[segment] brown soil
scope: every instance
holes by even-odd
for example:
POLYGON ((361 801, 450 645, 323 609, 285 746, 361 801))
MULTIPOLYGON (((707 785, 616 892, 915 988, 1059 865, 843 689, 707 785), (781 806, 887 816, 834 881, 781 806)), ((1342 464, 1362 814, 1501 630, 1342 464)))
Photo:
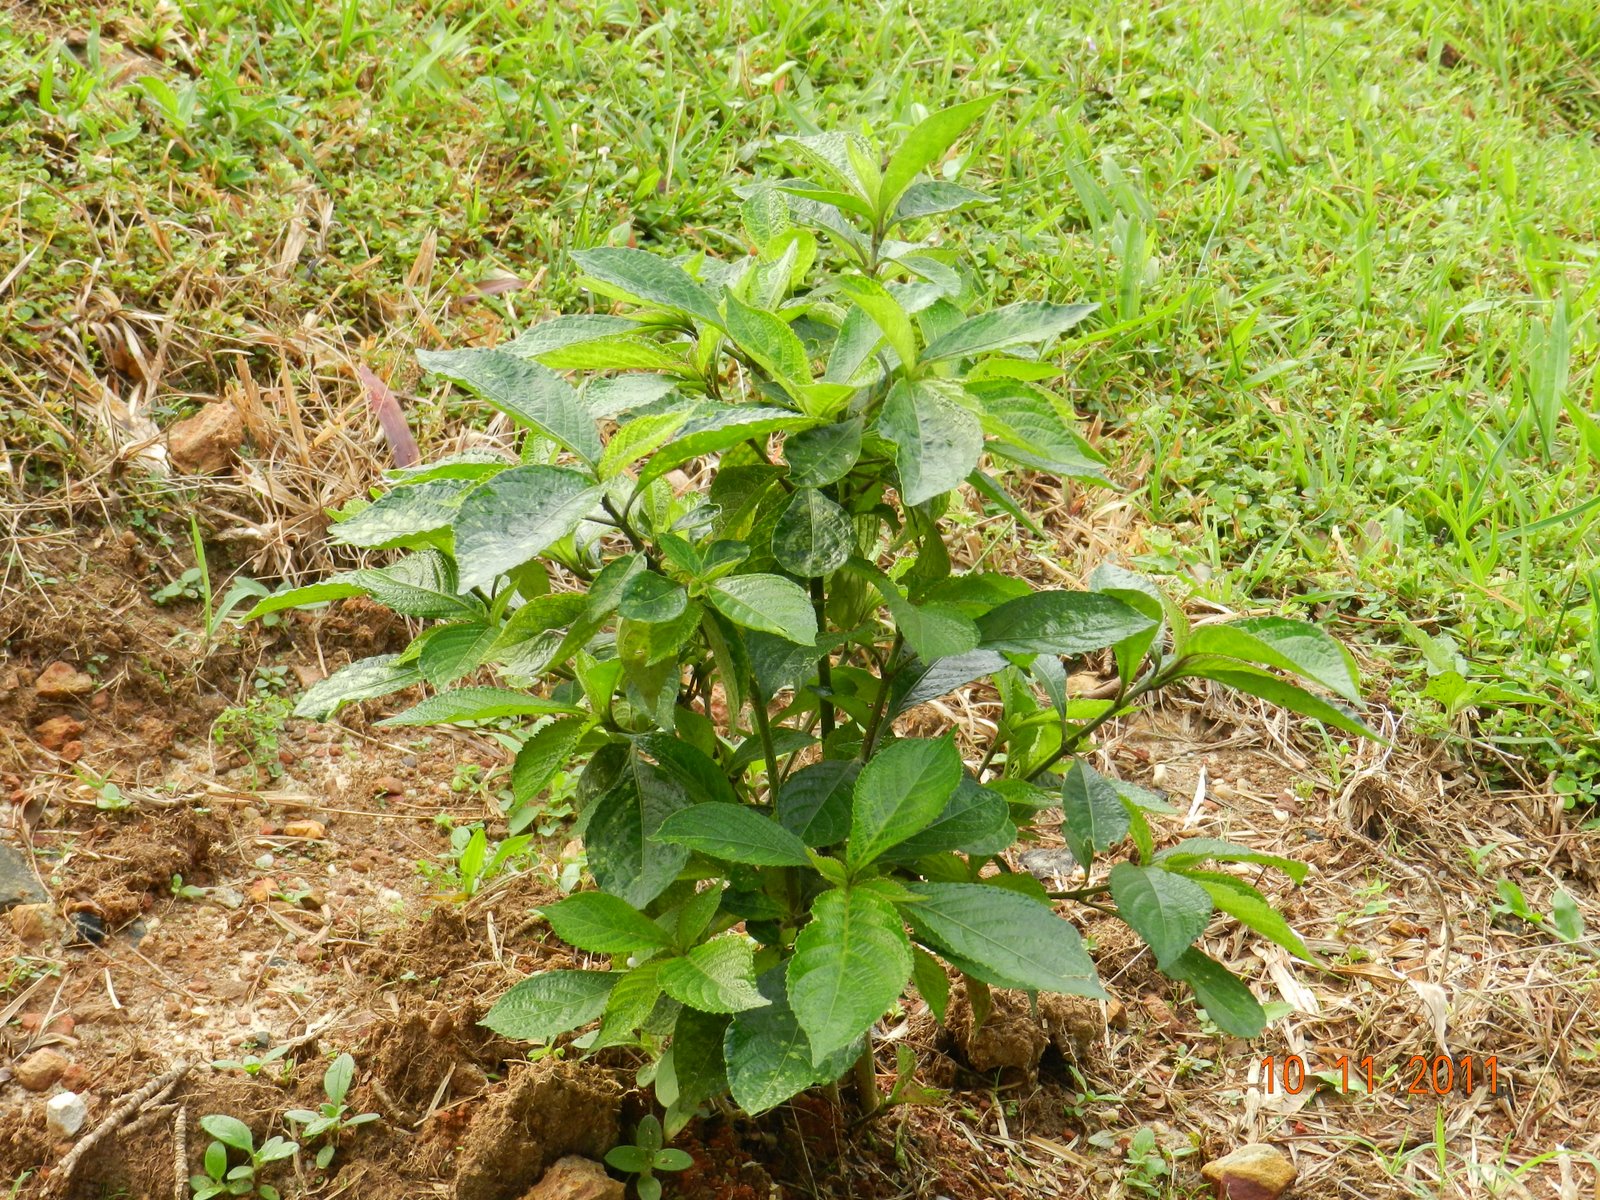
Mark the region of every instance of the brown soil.
MULTIPOLYGON (((491 883, 472 900, 446 897, 416 867, 448 849, 446 824, 495 819, 495 800, 459 770, 503 766, 504 750, 484 737, 375 727, 381 704, 357 707, 329 726, 288 721, 270 754, 212 742, 217 715, 253 697, 256 667, 284 667, 293 687, 360 656, 403 645, 406 626, 373 606, 351 602, 265 630, 225 631, 201 654, 195 605, 154 606, 148 594, 183 565, 146 538, 79 534, 34 563, 33 584, 0 592, 0 837, 31 860, 57 917, 51 938, 26 945, 0 919, 0 1194, 39 1197, 69 1147, 46 1134, 43 1097, 8 1081, 13 1065, 42 1046, 65 1052, 94 1126, 120 1100, 183 1059, 198 1065, 170 1099, 187 1113, 189 1170, 206 1148, 199 1118, 227 1112, 264 1137, 285 1133, 284 1110, 315 1105, 324 1064, 347 1049, 360 1065, 351 1109, 383 1118, 344 1138, 326 1178, 305 1155, 267 1175, 290 1198, 517 1200, 551 1160, 571 1152, 597 1158, 648 1109, 625 1055, 540 1059, 477 1023, 495 997, 531 969, 575 964, 529 911, 552 898, 560 837, 537 868, 491 883), (71 703, 42 701, 33 681, 57 659, 94 674, 96 691, 71 703), (255 1077, 208 1065, 292 1041, 296 1048, 255 1077), (83 725, 71 755, 40 745, 38 725, 60 715, 83 725), (322 839, 287 836, 285 825, 309 817, 326 826, 322 839), (98 944, 81 932, 90 914, 106 929, 98 944)), ((1312 1071, 1370 1053, 1382 1069, 1439 1052, 1433 1016, 1443 1013, 1452 1054, 1499 1055, 1509 1094, 1443 1097, 1454 1152, 1600 1147, 1600 999, 1589 962, 1490 912, 1484 879, 1516 878, 1542 912, 1559 882, 1600 929, 1596 835, 1564 829, 1533 797, 1485 796, 1452 764, 1360 756, 1333 778, 1277 724, 1203 700, 1170 705, 1126 726, 1103 747, 1106 767, 1167 793, 1180 815, 1159 821, 1160 836, 1227 836, 1310 862, 1312 877, 1296 891, 1266 872, 1258 878, 1329 965, 1312 971, 1218 920, 1206 946, 1290 1012, 1253 1045, 1219 1036, 1117 921, 1074 910, 1114 1004, 997 994, 992 1018, 975 1036, 959 984, 944 1028, 917 1002, 881 1035, 914 1050, 922 1084, 951 1091, 948 1101, 859 1122, 852 1100, 811 1093, 757 1120, 713 1111, 678 1137, 695 1166, 664 1181, 669 1197, 745 1198, 1105 1195, 1125 1186, 1128 1138, 1149 1127, 1172 1157, 1178 1191, 1199 1187, 1198 1164, 1247 1140, 1272 1140, 1296 1152, 1302 1197, 1381 1196, 1423 1183, 1438 1099, 1407 1096, 1396 1075, 1372 1097, 1267 1091, 1259 1074, 1264 1055, 1301 1054, 1312 1071), (1461 846, 1481 850, 1481 872, 1465 861, 1461 846)), ((174 1108, 106 1141, 78 1164, 69 1197, 173 1196, 174 1108)), ((1558 1194, 1556 1168, 1516 1181, 1533 1196, 1558 1194)), ((889 1086, 895 1050, 881 1046, 880 1085, 889 1086)))

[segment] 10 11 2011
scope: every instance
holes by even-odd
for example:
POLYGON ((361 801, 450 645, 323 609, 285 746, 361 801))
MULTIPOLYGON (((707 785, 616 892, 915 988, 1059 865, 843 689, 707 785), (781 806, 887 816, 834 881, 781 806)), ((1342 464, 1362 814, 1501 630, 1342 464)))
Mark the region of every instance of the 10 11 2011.
POLYGON ((1262 1087, 1267 1094, 1300 1094, 1308 1084, 1332 1083, 1337 1076, 1341 1091, 1363 1090, 1372 1095, 1384 1086, 1391 1086, 1403 1095, 1437 1097, 1450 1095, 1467 1096, 1483 1086, 1493 1096, 1501 1093, 1504 1081, 1496 1056, 1410 1055, 1400 1070, 1381 1069, 1375 1056, 1353 1057, 1345 1054, 1334 1059, 1330 1070, 1310 1070, 1301 1054, 1267 1055, 1261 1061, 1262 1087))

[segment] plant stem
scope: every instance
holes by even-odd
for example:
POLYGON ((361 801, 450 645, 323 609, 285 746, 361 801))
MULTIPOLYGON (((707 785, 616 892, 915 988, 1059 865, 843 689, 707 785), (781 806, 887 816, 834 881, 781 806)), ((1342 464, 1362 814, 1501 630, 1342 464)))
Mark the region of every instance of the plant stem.
POLYGON ((904 637, 897 631, 888 655, 883 664, 878 693, 870 719, 864 735, 860 758, 863 763, 871 758, 880 733, 892 681, 898 669, 893 666, 900 653, 904 637))
MULTIPOLYGON (((831 654, 824 653, 819 656, 817 667, 821 705, 820 709, 821 735, 824 741, 834 732, 835 726, 834 712, 830 697, 832 693, 831 672, 831 654)), ((822 577, 812 577, 810 584, 811 595, 819 635, 825 631, 825 610, 826 596, 822 577)))
POLYGON ((775 802, 779 776, 779 769, 776 752, 764 699, 761 695, 759 687, 752 674, 751 683, 751 705, 762 747, 767 769, 769 800, 775 802))
POLYGON ((1167 682, 1169 677, 1165 672, 1152 671, 1130 688, 1125 686, 1119 690, 1106 711, 1100 716, 1078 727, 1070 736, 1064 735, 1061 747, 1049 758, 1029 773, 1026 778, 1030 782, 1053 767, 1058 762, 1076 752, 1079 746, 1093 733, 1142 696, 1167 682))
POLYGON ((868 1043, 854 1064, 854 1079, 863 1118, 876 1114, 883 1100, 877 1088, 876 1067, 869 1034, 868 1043))

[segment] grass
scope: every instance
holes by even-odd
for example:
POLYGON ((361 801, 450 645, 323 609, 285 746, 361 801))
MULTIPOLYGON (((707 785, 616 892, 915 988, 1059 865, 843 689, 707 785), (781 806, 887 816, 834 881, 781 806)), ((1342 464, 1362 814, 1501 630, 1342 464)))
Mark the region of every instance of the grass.
MULTIPOLYGON (((893 128, 948 100, 1004 89, 967 166, 1000 201, 993 230, 967 234, 965 248, 998 289, 1102 302, 1100 322, 1066 354, 1073 400, 1095 418, 1146 523, 1130 551, 1221 604, 1317 613, 1385 665, 1379 695, 1419 730, 1459 737, 1485 769, 1591 803, 1600 793, 1600 570, 1596 558, 1600 404, 1595 303, 1600 294, 1600 31, 1585 0, 1377 0, 1373 3, 1199 0, 1157 6, 995 5, 980 26, 968 5, 709 4, 660 10, 623 1, 566 4, 167 0, 101 8, 55 3, 14 10, 0 32, 0 185, 6 205, 0 265, 0 388, 38 401, 0 406, 11 483, 34 494, 106 471, 94 418, 103 384, 158 427, 249 378, 319 402, 368 440, 351 363, 412 383, 411 347, 505 336, 548 310, 582 304, 565 264, 572 248, 628 240, 722 253, 742 248, 728 182, 760 166, 776 133, 866 120, 893 128)), ((432 395, 409 406, 424 447, 454 434, 457 413, 432 395)))

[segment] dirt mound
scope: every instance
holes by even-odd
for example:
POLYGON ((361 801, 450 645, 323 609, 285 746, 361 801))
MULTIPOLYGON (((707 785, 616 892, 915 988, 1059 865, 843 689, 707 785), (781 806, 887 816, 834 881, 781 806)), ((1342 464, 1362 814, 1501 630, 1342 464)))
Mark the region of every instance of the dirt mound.
POLYGON ((515 1200, 560 1157, 573 1154, 598 1160, 617 1142, 619 1108, 624 1089, 602 1071, 550 1058, 516 1070, 504 1088, 492 1094, 474 1118, 461 1149, 455 1183, 455 1200, 515 1200))

